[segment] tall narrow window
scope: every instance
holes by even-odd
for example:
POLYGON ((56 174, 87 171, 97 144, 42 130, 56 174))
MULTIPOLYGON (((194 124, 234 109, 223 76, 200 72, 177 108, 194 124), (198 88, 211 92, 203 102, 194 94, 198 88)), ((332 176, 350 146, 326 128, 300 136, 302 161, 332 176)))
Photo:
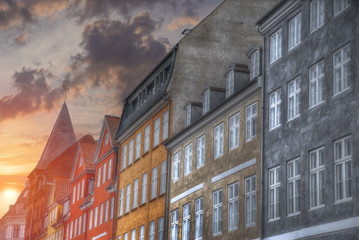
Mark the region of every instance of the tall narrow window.
POLYGON ((288 25, 289 27, 289 44, 288 48, 291 49, 296 46, 301 42, 301 27, 302 13, 300 13, 298 14, 290 20, 288 25))
POLYGON ((256 203, 257 205, 256 198, 256 177, 255 175, 245 179, 245 223, 247 227, 252 226, 256 224, 256 203))
POLYGON ((188 175, 191 172, 192 168, 192 143, 191 143, 185 147, 185 154, 184 171, 184 176, 188 175))
POLYGON ((204 92, 203 97, 203 114, 207 113, 209 111, 210 97, 210 90, 208 89, 204 92))
POLYGON ((322 61, 312 66, 309 70, 310 85, 309 88, 310 95, 309 96, 309 107, 313 107, 323 102, 323 88, 324 68, 324 62, 322 61))
POLYGON ((158 145, 159 144, 160 130, 160 117, 156 119, 154 123, 154 136, 153 145, 154 147, 158 145))
POLYGON ((127 158, 126 160, 127 156, 127 144, 123 146, 122 149, 122 161, 121 170, 125 169, 126 168, 126 164, 127 158))
POLYGON ((124 240, 128 240, 128 233, 124 233, 124 240))
POLYGON ((257 136, 257 102, 256 102, 246 107, 246 140, 247 142, 253 139, 257 136))
POLYGON ((103 216, 104 210, 104 206, 103 202, 100 206, 100 213, 99 220, 99 224, 100 226, 103 222, 103 216))
POLYGON ((334 15, 336 15, 343 11, 344 10, 348 7, 350 6, 350 0, 334 0, 334 15))
POLYGON ((237 229, 238 229, 238 224, 239 212, 238 203, 239 187, 239 183, 237 182, 228 186, 228 230, 231 231, 237 229))
POLYGON ((179 180, 180 170, 180 163, 181 153, 180 151, 174 155, 173 162, 172 175, 172 179, 173 181, 177 181, 179 180))
POLYGON ((109 200, 106 201, 105 210, 105 215, 104 222, 107 222, 108 220, 109 215, 108 217, 109 209, 109 200))
POLYGON ((157 187, 158 171, 158 167, 156 167, 152 169, 151 180, 151 199, 153 199, 157 197, 157 187))
POLYGON ((238 113, 233 116, 229 118, 229 150, 233 150, 235 148, 239 146, 239 125, 240 117, 239 113, 238 113))
POLYGON ((296 79, 288 83, 288 120, 294 119, 296 117, 300 115, 300 90, 301 92, 299 78, 296 79))
POLYGON ((136 229, 132 229, 134 230, 131 230, 131 240, 136 240, 136 229))
POLYGON ((323 0, 314 0, 310 2, 310 32, 312 32, 324 24, 325 14, 325 1, 323 0))
POLYGON ((105 137, 105 145, 107 145, 109 141, 109 133, 107 133, 105 137))
POLYGON ((85 183, 85 179, 83 179, 81 183, 81 198, 85 197, 84 196, 84 191, 85 183))
POLYGON ((213 193, 213 204, 212 227, 212 231, 213 235, 220 235, 222 232, 222 189, 221 189, 214 192, 213 193))
POLYGON ((162 217, 158 219, 158 238, 156 239, 160 240, 164 240, 164 217, 162 217))
POLYGON ((147 173, 146 173, 142 175, 142 181, 141 196, 141 204, 144 204, 147 200, 147 173))
POLYGON ((324 156, 324 147, 321 147, 321 148, 311 151, 309 155, 310 157, 310 208, 315 208, 324 206, 324 194, 325 180, 324 175, 325 171, 324 156))
POLYGON ((260 61, 259 57, 260 53, 259 50, 258 50, 254 52, 250 59, 250 78, 251 80, 258 76, 259 74, 260 61))
POLYGON ((167 171, 167 160, 166 160, 161 163, 161 168, 160 185, 160 194, 162 194, 166 192, 166 187, 167 171))
POLYGON ((94 228, 96 228, 98 223, 98 207, 96 207, 94 213, 94 228))
POLYGON ((131 207, 136 208, 138 204, 138 191, 139 183, 139 179, 137 178, 134 182, 133 198, 133 206, 131 207))
MULTIPOLYGON (((78 219, 75 219, 74 232, 74 239, 77 235, 77 228, 78 224, 77 226, 78 222, 78 219)), ((53 237, 54 239, 54 234, 53 237)))
POLYGON ((72 239, 73 233, 73 221, 71 222, 70 231, 70 239, 72 239))
POLYGON ((136 143, 135 156, 135 160, 139 159, 140 158, 141 146, 141 132, 139 132, 136 136, 136 143))
POLYGON ((130 205, 131 193, 131 184, 128 184, 126 188, 126 202, 125 213, 128 213, 130 209, 130 205))
POLYGON ((76 186, 74 186, 73 191, 72 199, 72 203, 74 204, 76 200, 76 186))
POLYGON ((108 163, 108 167, 107 180, 109 180, 112 176, 112 159, 110 159, 108 163))
POLYGON ((144 240, 145 234, 145 227, 143 224, 141 227, 140 225, 139 236, 139 240, 144 240))
POLYGON ((183 206, 183 215, 182 232, 182 239, 185 240, 189 240, 190 238, 190 203, 183 206))
POLYGON ((128 161, 128 165, 132 164, 133 160, 134 152, 134 139, 131 139, 129 143, 129 152, 128 161))
POLYGON ((186 114, 185 123, 185 127, 189 126, 191 123, 191 104, 187 104, 186 108, 185 109, 186 114))
POLYGON ((205 160, 205 134, 197 139, 197 154, 196 158, 197 162, 196 167, 197 169, 203 166, 204 166, 205 160))
POLYGON ((203 197, 196 199, 195 204, 195 240, 198 240, 203 238, 203 197))
POLYGON ((104 163, 103 168, 102 180, 102 184, 104 184, 106 180, 106 175, 107 167, 107 163, 104 163))
POLYGON ((289 162, 288 161, 287 168, 287 176, 288 180, 287 191, 287 209, 288 215, 292 215, 300 213, 299 212, 299 188, 300 174, 299 163, 300 159, 296 159, 289 162))
POLYGON ((177 240, 178 238, 178 209, 173 211, 172 210, 171 217, 171 240, 177 240))
POLYGON ((115 208, 114 210, 115 204, 115 197, 112 197, 111 200, 111 206, 110 215, 110 219, 113 219, 114 215, 115 208))
POLYGON ((279 219, 279 204, 280 188, 279 173, 280 167, 276 167, 269 170, 269 212, 268 216, 269 220, 274 220, 279 219))
POLYGON ((214 158, 217 158, 223 155, 223 135, 224 123, 221 123, 221 124, 215 127, 214 130, 214 158))
POLYGON ((335 172, 335 201, 351 200, 352 196, 352 168, 351 135, 335 142, 334 145, 335 172))
POLYGON ((85 233, 86 229, 86 222, 87 218, 86 220, 87 214, 86 212, 83 217, 83 224, 82 229, 82 233, 85 233))
POLYGON ((149 240, 155 240, 155 221, 151 221, 153 222, 150 222, 149 227, 149 240))
POLYGON ((81 191, 80 186, 81 186, 79 182, 77 185, 77 201, 79 201, 80 197, 80 189, 81 191))
POLYGON ((280 29, 272 35, 270 37, 270 63, 272 63, 276 60, 281 57, 282 51, 282 29, 280 29))
POLYGON ((93 229, 92 228, 93 214, 93 210, 90 211, 89 224, 89 230, 93 229))
POLYGON ((269 101, 270 106, 269 109, 269 130, 273 129, 279 126, 280 126, 280 122, 281 108, 280 110, 281 100, 280 96, 281 92, 280 89, 270 94, 269 101))
POLYGON ((350 46, 348 43, 347 45, 336 51, 333 55, 333 66, 334 84, 333 82, 334 88, 334 95, 336 95, 344 91, 349 88, 348 79, 349 81, 350 75, 350 46))
POLYGON ((162 141, 166 140, 168 138, 169 134, 169 110, 168 110, 163 114, 163 118, 162 133, 162 141))
POLYGON ((121 188, 119 196, 119 205, 118 210, 119 208, 119 214, 117 215, 121 216, 123 215, 123 211, 124 195, 124 188, 121 188))
POLYGON ((226 98, 227 98, 233 94, 234 92, 234 71, 232 70, 227 74, 226 81, 226 98))
POLYGON ((148 152, 149 151, 150 137, 150 129, 151 125, 148 125, 145 129, 144 144, 144 153, 148 152))

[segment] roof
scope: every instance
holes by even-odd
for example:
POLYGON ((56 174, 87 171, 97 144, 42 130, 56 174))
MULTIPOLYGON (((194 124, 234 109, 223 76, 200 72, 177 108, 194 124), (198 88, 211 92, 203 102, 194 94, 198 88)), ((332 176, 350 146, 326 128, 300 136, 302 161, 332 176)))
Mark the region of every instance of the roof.
POLYGON ((78 146, 77 142, 76 142, 71 146, 48 165, 47 169, 47 173, 49 177, 59 176, 66 177, 70 177, 71 175, 71 170, 68 169, 72 169, 75 163, 77 150, 77 146, 78 146))
POLYGON ((112 144, 114 145, 115 141, 115 136, 120 122, 120 118, 119 116, 109 115, 105 115, 105 122, 106 120, 108 130, 110 135, 112 144))
POLYGON ((37 165, 36 168, 45 169, 50 162, 52 161, 63 152, 67 149, 74 143, 76 142, 76 138, 71 120, 66 103, 64 103, 58 116, 54 126, 50 135, 47 142, 43 152, 37 165))
POLYGON ((70 178, 68 177, 61 177, 57 176, 56 178, 55 176, 55 201, 58 202, 62 201, 71 195, 71 187, 70 178))
POLYGON ((84 135, 79 141, 80 150, 82 154, 85 168, 88 169, 95 169, 94 165, 93 164, 93 160, 95 153, 97 145, 97 143, 91 135, 84 135))

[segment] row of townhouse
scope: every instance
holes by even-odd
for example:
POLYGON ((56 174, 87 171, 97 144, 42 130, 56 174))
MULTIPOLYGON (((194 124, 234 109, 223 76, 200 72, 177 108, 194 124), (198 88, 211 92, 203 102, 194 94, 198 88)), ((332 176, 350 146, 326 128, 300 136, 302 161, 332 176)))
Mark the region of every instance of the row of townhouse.
POLYGON ((118 240, 171 239, 354 239, 359 235, 357 197, 359 166, 355 158, 359 153, 355 147, 358 140, 357 128, 359 123, 356 62, 358 39, 359 2, 347 0, 290 0, 272 1, 226 0, 192 30, 184 31, 184 36, 125 99, 121 117, 105 115, 98 142, 90 135, 75 141, 73 131, 65 103, 37 167, 29 176, 30 187, 25 239, 65 240, 80 239, 114 239, 118 240), (53 146, 61 142, 60 150, 53 146))

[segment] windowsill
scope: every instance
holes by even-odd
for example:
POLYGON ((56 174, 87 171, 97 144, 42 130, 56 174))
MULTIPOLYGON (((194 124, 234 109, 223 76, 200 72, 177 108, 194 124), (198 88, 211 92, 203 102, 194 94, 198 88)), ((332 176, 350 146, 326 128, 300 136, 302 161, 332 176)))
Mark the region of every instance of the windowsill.
POLYGON ((145 156, 149 153, 149 150, 147 150, 147 151, 143 153, 141 157, 143 158, 145 156))
POLYGON ((231 151, 239 148, 239 145, 238 145, 236 146, 235 146, 231 148, 229 148, 229 152, 231 152, 231 151))
POLYGON ((134 163, 138 161, 139 159, 140 161, 140 157, 138 157, 138 158, 134 160, 134 163))
POLYGON ((272 61, 274 62, 270 62, 269 67, 270 65, 270 67, 280 59, 281 59, 282 55, 280 56, 276 59, 272 61))
POLYGON ((146 202, 142 203, 140 203, 142 204, 137 207, 140 208, 145 205, 146 205, 146 202))
POLYGON ((130 211, 125 213, 124 212, 123 216, 129 215, 130 211))
POLYGON ((228 229, 228 232, 232 232, 238 230, 238 227, 232 229, 228 229))
POLYGON ((131 167, 133 165, 133 161, 132 163, 128 164, 127 168, 131 167))
POLYGON ((311 34, 315 32, 321 28, 325 25, 325 21, 322 25, 317 27, 316 29, 312 30, 309 29, 310 31, 309 35, 310 34, 311 34))
POLYGON ((137 211, 137 207, 135 207, 131 209, 131 212, 135 211, 136 209, 137 211))
POLYGON ((246 143, 248 143, 252 141, 253 140, 257 139, 257 135, 255 136, 251 137, 253 138, 247 139, 246 138, 246 143))
POLYGON ((325 204, 321 204, 323 205, 316 206, 309 209, 309 211, 312 211, 326 207, 325 206, 325 204))
POLYGON ((294 51, 299 48, 302 42, 301 40, 300 42, 299 42, 295 45, 289 49, 288 50, 287 52, 290 53, 293 51, 294 51))
POLYGON ((297 119, 299 119, 300 115, 299 113, 298 115, 288 120, 287 119, 287 123, 288 123, 297 119))
POLYGON ((287 217, 294 217, 300 215, 300 212, 295 212, 297 213, 288 214, 287 217))
POLYGON ((281 124, 278 125, 273 128, 272 128, 269 130, 267 131, 269 132, 273 131, 279 128, 280 126, 281 128, 281 124))
POLYGON ((352 197, 349 197, 349 198, 338 200, 334 202, 334 206, 335 205, 348 202, 352 201, 352 197))
POLYGON ((218 233, 213 234, 213 237, 217 237, 222 235, 222 232, 218 233))
POLYGON ((244 227, 248 228, 256 226, 256 223, 252 223, 254 224, 249 224, 244 227))
POLYGON ((153 146, 152 151, 159 147, 159 144, 155 145, 157 146, 153 146))
POLYGON ((166 193, 164 193, 166 192, 162 193, 158 196, 158 198, 162 198, 160 197, 165 196, 166 193))
POLYGON ((216 160, 222 157, 223 156, 223 152, 222 154, 214 158, 214 160, 216 160))
POLYGON ((196 165, 196 170, 198 170, 204 166, 204 164, 197 167, 196 165))
POLYGON ((333 12, 333 18, 334 18, 343 14, 343 12, 348 11, 346 10, 350 9, 351 5, 348 5, 348 6, 335 14, 333 12))
POLYGON ((120 173, 126 170, 126 168, 122 169, 121 168, 120 173))
POLYGON ((312 110, 312 109, 317 107, 325 103, 325 101, 322 101, 314 105, 309 107, 308 110, 312 110))
POLYGON ((168 136, 167 138, 161 141, 161 145, 162 145, 168 141, 168 136))
POLYGON ((179 181, 179 177, 178 179, 172 179, 173 184, 174 183, 179 181))
POLYGON ((274 222, 279 220, 281 218, 279 217, 277 218, 276 218, 268 220, 268 223, 274 222))
POLYGON ((191 174, 193 172, 191 171, 186 174, 184 174, 184 178, 185 177, 191 174))
POLYGON ((346 91, 350 90, 350 87, 346 87, 348 88, 344 89, 341 91, 333 95, 333 99, 334 98, 344 93, 344 92, 348 92, 346 91))
POLYGON ((157 197, 155 197, 151 199, 150 198, 149 203, 150 203, 157 199, 157 197))

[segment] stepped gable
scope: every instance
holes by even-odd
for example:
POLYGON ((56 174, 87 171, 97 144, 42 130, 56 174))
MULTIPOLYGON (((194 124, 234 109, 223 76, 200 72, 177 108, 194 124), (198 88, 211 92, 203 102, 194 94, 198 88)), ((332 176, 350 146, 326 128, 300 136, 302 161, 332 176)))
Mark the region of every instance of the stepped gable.
POLYGON ((48 164, 47 169, 47 173, 48 177, 62 176, 63 177, 70 177, 71 175, 71 170, 75 164, 76 162, 76 157, 78 142, 75 142, 74 144, 67 149, 50 163, 48 164))
POLYGON ((97 143, 91 135, 84 135, 79 141, 80 146, 80 150, 81 150, 84 162, 84 166, 86 169, 90 169, 95 170, 95 168, 93 164, 93 161, 97 145, 97 143))
POLYGON ((68 177, 57 177, 59 176, 55 177, 55 201, 58 202, 62 201, 71 195, 71 187, 70 178, 68 177))
POLYGON ((66 103, 64 103, 56 121, 49 138, 43 152, 41 157, 36 167, 36 168, 41 169, 45 169, 50 162, 52 161, 63 152, 76 142, 76 138, 71 120, 66 103))
POLYGON ((105 117, 107 124, 108 130, 110 134, 112 145, 116 145, 115 137, 120 121, 120 116, 110 115, 105 115, 105 117))

